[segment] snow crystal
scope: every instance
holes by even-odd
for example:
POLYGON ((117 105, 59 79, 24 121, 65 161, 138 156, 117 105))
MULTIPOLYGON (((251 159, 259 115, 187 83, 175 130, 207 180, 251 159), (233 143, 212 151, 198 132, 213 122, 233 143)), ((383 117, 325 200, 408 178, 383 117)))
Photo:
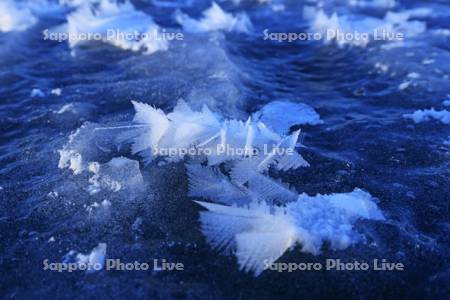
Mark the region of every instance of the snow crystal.
POLYGON ((301 194, 297 202, 289 204, 287 211, 292 214, 299 229, 299 242, 302 246, 302 251, 318 254, 324 241, 330 241, 332 248, 340 250, 345 248, 358 241, 358 235, 352 231, 352 223, 358 219, 383 220, 384 218, 381 212, 373 200, 370 194, 359 189, 355 189, 352 193, 339 193, 327 195, 323 195, 309 196, 305 194, 301 194))
POLYGON ((426 59, 428 58, 424 59, 423 58, 422 63, 423 65, 427 65, 435 63, 435 60, 433 59, 426 59))
POLYGON ((197 202, 208 210, 200 213, 202 230, 210 244, 216 249, 228 253, 234 253, 242 270, 253 272, 256 277, 263 272, 266 266, 277 260, 283 253, 296 244, 300 244, 302 251, 314 254, 318 254, 324 242, 328 241, 334 249, 344 249, 358 241, 359 235, 353 231, 352 224, 359 219, 384 220, 383 215, 369 194, 357 188, 350 193, 310 196, 303 194, 298 196, 298 200, 289 204, 284 208, 271 207, 263 203, 254 203, 247 207, 240 208, 202 202, 197 202))
POLYGON ((146 163, 153 161, 157 157, 164 157, 170 161, 179 161, 188 154, 201 157, 205 155, 209 165, 216 165, 228 160, 238 160, 245 157, 259 156, 253 158, 251 165, 245 166, 255 168, 260 171, 267 167, 277 159, 278 167, 285 169, 295 168, 308 165, 299 154, 294 151, 298 135, 298 131, 287 137, 283 137, 270 129, 262 122, 249 118, 247 122, 236 120, 223 120, 204 106, 201 111, 193 111, 184 101, 180 101, 172 112, 166 115, 160 110, 143 103, 133 102, 136 112, 134 122, 143 127, 128 138, 133 142, 132 153, 138 153, 143 156, 146 163), (285 160, 280 153, 287 154, 288 150, 295 153, 285 160), (269 152, 273 152, 267 158, 257 154, 263 152, 269 152), (291 142, 291 138, 295 138, 295 142, 291 142))
POLYGON ((259 120, 280 134, 287 133, 290 127, 297 125, 305 125, 303 124, 313 125, 322 124, 320 117, 313 108, 305 104, 292 102, 280 101, 273 101, 264 106, 256 115, 260 117, 259 120))
POLYGON ((384 19, 395 31, 404 33, 406 37, 412 37, 420 34, 426 31, 427 27, 425 22, 411 19, 415 18, 419 18, 428 16, 432 12, 428 9, 424 8, 418 8, 414 9, 397 12, 388 12, 384 19))
POLYGON ((213 2, 211 7, 203 12, 203 18, 198 21, 179 11, 175 14, 175 18, 178 23, 184 27, 182 28, 186 31, 195 33, 221 30, 229 32, 231 31, 242 32, 249 32, 252 26, 250 20, 245 13, 238 14, 235 16, 224 11, 217 3, 213 2))
POLYGON ((160 28, 154 23, 152 18, 144 13, 136 10, 130 2, 126 1, 120 4, 109 0, 100 0, 97 6, 93 6, 92 3, 84 2, 77 7, 76 10, 67 16, 67 23, 60 27, 52 30, 58 32, 62 31, 69 35, 69 46, 73 48, 78 45, 87 41, 76 37, 88 34, 92 36, 101 36, 102 40, 124 50, 143 51, 147 54, 153 53, 159 50, 167 50, 168 44, 166 40, 156 38, 160 28), (143 38, 139 40, 126 38, 126 35, 134 35, 137 31, 143 38), (111 28, 116 30, 113 35, 111 28))
POLYGON ((446 110, 444 110, 438 111, 433 108, 430 109, 418 110, 411 114, 405 114, 404 117, 407 118, 412 119, 415 123, 419 123, 428 121, 433 120, 431 119, 437 120, 445 124, 450 124, 450 111, 446 110))
MULTIPOLYGON (((293 124, 317 124, 322 121, 312 108, 303 104, 276 101, 265 106, 260 112, 256 113, 245 122, 238 120, 225 120, 204 106, 200 111, 194 111, 184 101, 180 101, 169 114, 145 103, 133 102, 136 113, 132 125, 103 127, 93 123, 86 123, 69 137, 69 141, 60 151, 60 168, 68 167, 78 174, 87 169, 90 174, 88 192, 93 195, 101 191, 115 193, 123 190, 129 195, 143 190, 144 184, 138 162, 122 157, 116 157, 103 164, 97 162, 103 152, 110 153, 117 143, 132 143, 131 152, 142 154, 145 161, 164 158, 169 162, 185 158, 190 159, 186 165, 189 181, 189 196, 205 198, 222 204, 197 202, 208 210, 200 213, 202 230, 207 240, 213 247, 235 255, 241 269, 259 275, 269 263, 274 262, 295 244, 300 244, 303 251, 315 254, 319 253, 323 243, 328 241, 334 249, 343 249, 359 240, 359 236, 352 228, 353 223, 359 219, 384 220, 383 215, 369 193, 356 189, 350 193, 310 196, 298 193, 286 184, 267 175, 270 167, 283 171, 310 166, 296 150, 300 130, 284 136, 293 124), (152 151, 166 148, 189 147, 210 149, 210 153, 199 158, 184 154, 162 154, 152 151), (218 153, 217 146, 231 146, 250 150, 237 156, 218 153), (260 149, 265 145, 272 145, 272 151, 254 154, 251 150, 260 149), (281 132, 274 131, 261 120, 266 121, 281 132), (277 119, 283 120, 282 124, 276 124, 277 119)), ((106 248, 106 244, 100 244, 89 255, 77 254, 78 263, 99 264, 103 266, 106 248)), ((111 201, 95 202, 87 208, 89 212, 99 208, 110 208, 111 201)))
POLYGON ((347 34, 356 31, 363 33, 372 32, 374 31, 369 28, 374 28, 378 27, 383 23, 379 20, 374 18, 366 18, 362 20, 350 20, 345 16, 339 17, 336 12, 329 16, 322 10, 317 10, 316 8, 308 6, 304 8, 303 16, 310 22, 310 29, 314 32, 321 33, 323 41, 327 43, 335 41, 339 47, 349 44, 350 45, 364 47, 369 43, 369 38, 360 34, 360 38, 348 39, 339 33, 347 34))

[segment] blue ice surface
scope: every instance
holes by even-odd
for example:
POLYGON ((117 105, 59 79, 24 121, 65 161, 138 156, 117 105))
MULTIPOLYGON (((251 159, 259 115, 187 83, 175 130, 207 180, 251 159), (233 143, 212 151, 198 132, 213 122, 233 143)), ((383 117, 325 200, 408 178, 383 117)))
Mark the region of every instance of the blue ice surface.
MULTIPOLYGON (((450 198, 449 125, 433 120, 416 124, 402 116, 423 109, 445 109, 444 103, 450 93, 450 45, 448 36, 450 7, 447 1, 400 1, 392 8, 344 5, 341 1, 328 1, 323 9, 329 14, 336 11, 339 16, 351 15, 360 18, 382 18, 387 10, 400 11, 420 7, 430 8, 433 14, 415 17, 413 21, 425 22, 427 30, 398 47, 386 47, 386 43, 374 42, 365 47, 343 46, 313 41, 280 42, 264 40, 264 29, 274 32, 303 32, 310 27, 302 15, 304 1, 273 1, 285 10, 255 1, 219 2, 223 9, 234 14, 245 11, 255 27, 250 33, 223 32, 186 35, 184 42, 173 42, 170 49, 149 55, 124 50, 99 41, 71 49, 67 44, 42 40, 42 31, 63 24, 72 8, 35 12, 39 21, 25 31, 0 32, 0 267, 0 295, 4 298, 82 297, 99 298, 198 298, 205 299, 327 297, 447 298, 450 279, 448 260, 450 227, 448 207, 450 198), (359 186, 378 199, 387 222, 360 222, 357 227, 367 241, 340 252, 325 247, 318 257, 292 249, 280 260, 288 262, 323 262, 328 258, 371 262, 374 258, 404 263, 406 270, 395 272, 304 272, 282 273, 267 271, 257 278, 238 270, 234 257, 221 255, 209 248, 199 230, 198 207, 186 197, 187 179, 182 164, 151 168, 140 165, 147 191, 140 194, 89 194, 88 174, 76 175, 58 168, 59 153, 70 134, 86 122, 117 124, 132 119, 131 100, 144 101, 170 112, 180 97, 196 108, 205 104, 222 116, 244 119, 272 101, 285 100, 307 104, 315 109, 324 123, 302 126, 302 152, 312 167, 279 175, 301 192, 310 194, 348 192, 359 186), (90 274, 83 272, 63 273, 43 271, 43 259, 61 263, 71 250, 87 254, 100 243, 107 243, 107 256, 129 262, 162 259, 185 264, 184 272, 101 271, 90 274), (106 199, 112 203, 109 211, 96 210, 94 205, 106 199)), ((160 27, 182 30, 172 17, 177 8, 196 19, 211 5, 208 1, 132 1, 136 8, 151 16, 160 27)), ((123 153, 123 149, 98 157, 102 164, 123 153)))

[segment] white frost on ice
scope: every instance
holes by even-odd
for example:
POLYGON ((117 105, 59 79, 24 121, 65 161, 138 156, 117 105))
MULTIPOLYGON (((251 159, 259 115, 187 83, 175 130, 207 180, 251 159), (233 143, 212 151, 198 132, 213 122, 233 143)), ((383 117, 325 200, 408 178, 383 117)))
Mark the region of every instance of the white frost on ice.
POLYGON ((2 0, 0 3, 0 32, 23 31, 36 24, 38 20, 33 14, 31 10, 25 6, 22 6, 14 1, 10 0, 2 0))
POLYGON ((375 68, 376 69, 383 73, 387 73, 387 72, 389 69, 389 65, 385 63, 377 62, 376 62, 374 66, 375 68))
POLYGON ((151 54, 160 50, 168 50, 168 44, 167 40, 157 38, 159 33, 159 26, 155 24, 150 16, 140 11, 136 10, 132 4, 128 1, 121 3, 113 2, 110 0, 99 0, 99 4, 94 7, 90 1, 79 3, 76 10, 67 16, 67 23, 58 28, 54 29, 55 32, 66 32, 69 36, 69 46, 73 48, 80 44, 88 42, 82 39, 83 35, 89 34, 94 37, 100 35, 103 41, 125 50, 142 51, 146 54, 151 54), (143 39, 130 39, 124 35, 133 35, 138 32, 143 39), (114 34, 118 32, 121 34, 114 34))
POLYGON ((428 16, 432 14, 432 10, 427 8, 417 8, 396 12, 388 12, 385 17, 384 20, 394 31, 404 33, 406 38, 415 36, 425 32, 427 28, 426 22, 417 20, 414 18, 423 18, 428 16))
POLYGON ((290 127, 297 125, 316 125, 324 123, 320 118, 319 114, 311 107, 305 104, 285 101, 273 101, 266 105, 258 112, 254 115, 259 116, 259 120, 280 134, 284 134, 288 132, 290 127))
POLYGON ((30 97, 35 98, 41 98, 45 97, 45 96, 44 92, 37 88, 33 88, 31 92, 30 93, 30 97))
POLYGON ((58 150, 60 157, 58 164, 59 169, 68 168, 72 170, 75 175, 79 174, 83 171, 83 167, 82 158, 81 154, 75 151, 76 150, 72 150, 60 149, 62 150, 58 150))
POLYGON ((213 2, 210 8, 209 8, 203 12, 203 17, 199 20, 194 19, 185 14, 180 11, 176 11, 175 17, 176 21, 181 25, 185 31, 196 33, 222 30, 229 32, 233 31, 240 32, 249 32, 252 27, 251 21, 245 13, 241 13, 234 16, 231 14, 224 11, 217 3, 213 2))
MULTIPOLYGON (((144 103, 133 102, 136 113, 132 125, 112 127, 100 127, 96 124, 86 123, 70 136, 69 141, 60 152, 60 167, 70 167, 76 175, 86 169, 91 173, 89 191, 93 195, 102 190, 114 192, 125 191, 130 194, 144 185, 138 162, 122 157, 114 158, 106 164, 98 164, 96 159, 103 153, 111 153, 110 142, 132 143, 132 152, 141 154, 147 163, 159 157, 172 162, 186 157, 189 182, 189 196, 204 198, 221 204, 198 202, 208 210, 200 213, 202 230, 207 240, 213 247, 235 255, 241 269, 259 275, 270 263, 275 261, 294 245, 299 244, 303 251, 315 254, 319 253, 324 242, 329 242, 333 249, 343 249, 359 241, 359 234, 353 231, 353 223, 359 219, 383 220, 383 215, 369 193, 356 189, 350 193, 310 196, 298 193, 287 185, 268 176, 271 166, 281 172, 309 165, 296 150, 300 129, 289 135, 285 135, 290 126, 304 122, 321 122, 319 118, 311 108, 299 107, 294 103, 276 103, 272 105, 277 109, 264 109, 245 122, 238 120, 225 120, 204 106, 201 111, 194 111, 184 101, 180 101, 170 114, 144 103), (283 105, 290 111, 298 110, 280 130, 278 134, 258 118, 278 117, 280 121, 286 118, 281 114, 283 105), (161 149, 181 149, 186 147, 203 148, 212 151, 205 157, 193 157, 188 153, 160 154, 161 149), (218 146, 250 150, 238 155, 221 154, 216 150, 218 146), (273 147, 272 151, 254 154, 251 150, 260 149, 265 145, 273 147), (110 137, 116 129, 123 130, 118 135, 110 137), (305 118, 304 109, 309 112, 305 118)), ((100 244, 89 255, 77 255, 78 262, 99 262, 103 266, 106 244, 100 244)), ((110 206, 111 202, 95 202, 87 210, 110 206)))
POLYGON ((411 84, 411 81, 405 81, 401 83, 398 87, 399 90, 404 90, 408 88, 411 84))
POLYGON ((67 104, 66 104, 61 107, 58 111, 54 111, 55 114, 62 114, 66 112, 72 111, 74 107, 75 106, 71 103, 67 104))
POLYGON ((208 242, 216 249, 228 254, 234 253, 237 258, 240 269, 253 272, 257 277, 264 269, 264 262, 271 263, 275 261, 288 249, 296 243, 297 231, 294 220, 280 208, 276 209, 272 212, 270 207, 264 204, 256 204, 248 208, 231 207, 203 202, 197 202, 208 210, 200 213, 200 219, 203 232, 208 242))
POLYGON ((87 266, 87 268, 86 273, 92 273, 100 270, 103 269, 105 261, 106 252, 107 244, 105 243, 100 243, 88 254, 84 254, 78 253, 76 257, 76 260, 78 264, 82 265, 87 266))
MULTIPOLYGON (((257 172, 241 181, 238 180, 236 174, 231 174, 231 180, 224 174, 215 168, 206 167, 196 164, 187 164, 186 167, 188 172, 189 182, 189 196, 204 198, 221 204, 242 206, 247 205, 253 202, 264 202, 271 205, 288 203, 296 200, 298 196, 295 190, 283 183, 257 172)), ((234 167, 233 172, 242 172, 234 167)))
POLYGON ((56 88, 51 90, 51 94, 55 95, 56 96, 60 96, 62 92, 62 89, 60 88, 56 88))
POLYGON ((330 242, 332 248, 339 250, 344 249, 359 240, 359 235, 353 231, 352 224, 359 219, 383 220, 384 216, 378 208, 370 194, 356 188, 353 192, 337 194, 309 196, 305 194, 299 195, 297 201, 287 204, 285 208, 271 207, 264 203, 253 203, 248 207, 232 207, 202 202, 197 202, 208 210, 200 213, 202 230, 211 246, 228 254, 233 252, 241 269, 250 272, 257 276, 263 272, 266 267, 283 255, 285 251, 297 244, 301 246, 301 251, 319 255, 323 242, 330 242))
MULTIPOLYGON (((263 122, 250 118, 245 122, 237 120, 224 120, 204 106, 201 111, 194 111, 183 101, 179 101, 173 111, 167 115, 162 111, 143 103, 133 102, 136 112, 134 122, 144 127, 128 137, 133 143, 132 149, 133 153, 140 153, 144 158, 145 162, 149 163, 159 156, 171 161, 179 161, 194 150, 194 156, 206 155, 209 165, 216 165, 226 161, 240 160, 245 157, 250 157, 253 162, 247 167, 255 167, 260 171, 264 170, 272 164, 278 164, 278 167, 285 170, 308 165, 298 153, 294 151, 299 133, 298 131, 287 137, 281 135, 268 128, 263 122), (287 151, 279 151, 271 154, 276 149, 289 149, 294 153, 287 158, 280 154, 288 154, 287 151), (264 157, 258 154, 271 150, 268 156, 264 157)), ((302 118, 297 118, 296 122, 301 122, 302 118)))
POLYGON ((422 60, 422 64, 425 65, 427 65, 435 63, 435 60, 433 59, 426 58, 422 60))
POLYGON ((415 72, 412 72, 408 74, 407 77, 407 78, 412 79, 416 79, 420 78, 420 74, 415 72))
POLYGON ((240 205, 251 203, 251 197, 246 191, 246 189, 233 184, 226 176, 217 170, 212 168, 206 167, 196 164, 187 164, 186 166, 189 178, 189 191, 188 195, 191 197, 199 197, 209 199, 221 203, 231 205, 235 204, 240 205))
POLYGON ((7 32, 16 31, 18 32, 26 30, 37 24, 40 16, 52 13, 61 9, 57 4, 47 0, 23 0, 19 1, 15 0, 0 0, 0 32, 7 32))
POLYGON ((412 119, 415 123, 419 123, 429 121, 434 119, 439 121, 445 124, 450 124, 450 111, 446 110, 436 110, 433 108, 430 109, 418 110, 411 114, 405 114, 404 117, 410 119, 412 119))
MULTIPOLYGON (((396 12, 388 11, 383 19, 358 15, 344 15, 340 16, 335 12, 328 16, 323 10, 310 6, 305 6, 303 12, 304 18, 309 21, 311 31, 321 33, 324 42, 329 43, 334 42, 340 47, 348 45, 352 46, 365 47, 375 38, 375 32, 377 32, 377 39, 382 39, 383 35, 394 36, 399 33, 403 34, 405 38, 413 37, 426 31, 426 22, 417 20, 414 18, 422 18, 430 15, 431 10, 424 8, 420 8, 396 12)), ((402 45, 402 40, 394 39, 384 39, 402 45)))

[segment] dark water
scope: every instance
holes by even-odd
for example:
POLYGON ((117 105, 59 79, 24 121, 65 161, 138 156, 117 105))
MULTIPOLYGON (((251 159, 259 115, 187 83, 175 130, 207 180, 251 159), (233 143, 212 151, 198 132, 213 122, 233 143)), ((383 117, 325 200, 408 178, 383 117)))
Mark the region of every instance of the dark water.
MULTIPOLYGON (((419 19, 427 23, 427 31, 400 48, 382 49, 383 43, 371 43, 366 47, 339 47, 316 41, 285 43, 264 40, 262 32, 267 28, 274 32, 299 32, 309 28, 302 16, 303 1, 285 1, 285 11, 275 13, 268 5, 244 1, 238 6, 229 1, 219 3, 228 12, 247 12, 255 28, 248 34, 216 33, 214 42, 206 35, 187 35, 185 40, 164 51, 147 56, 98 43, 81 46, 73 57, 67 44, 42 40, 41 31, 65 22, 65 11, 44 14, 36 25, 24 32, 0 33, 0 266, 2 273, 0 283, 1 297, 22 299, 51 297, 132 298, 258 299, 263 298, 447 298, 450 291, 449 243, 450 157, 450 126, 438 121, 416 123, 402 115, 426 108, 446 109, 442 103, 450 96, 450 44, 448 36, 431 34, 433 29, 449 27, 450 5, 445 1, 402 1, 394 10, 422 7, 432 8, 433 14, 419 19), (112 123, 133 119, 131 100, 147 102, 169 111, 181 97, 196 108, 204 103, 224 116, 244 119, 265 104, 279 99, 305 103, 315 108, 325 123, 313 126, 303 126, 303 154, 312 166, 280 175, 299 191, 310 194, 352 191, 356 187, 363 188, 379 199, 379 206, 386 216, 386 222, 358 222, 356 228, 367 240, 339 252, 325 247, 319 256, 302 253, 298 247, 286 252, 280 262, 323 262, 328 258, 338 258, 344 261, 370 261, 383 258, 405 264, 405 271, 266 272, 256 278, 239 270, 234 256, 224 256, 210 249, 201 232, 198 217, 199 208, 187 196, 187 178, 182 164, 140 167, 145 183, 145 192, 136 195, 100 193, 92 196, 87 193, 88 177, 58 168, 59 152, 70 134, 85 122, 112 123), (107 244, 107 256, 129 262, 163 258, 184 263, 185 270, 179 272, 101 271, 92 274, 48 272, 42 269, 43 259, 60 263, 70 250, 88 254, 100 241, 107 244), (109 198, 112 208, 108 216, 91 215, 86 207, 109 198), (421 75, 407 89, 398 88, 412 71, 421 75), (45 92, 45 97, 30 97, 33 87, 45 92), (389 64, 389 71, 382 72, 374 66, 378 63, 389 64), (58 114, 64 104, 73 104, 74 109, 58 114), (62 88, 61 96, 50 94, 53 88, 62 88), (424 59, 434 59, 432 64, 423 64, 424 59)), ((134 1, 135 6, 153 17, 160 26, 172 28, 177 26, 171 17, 176 7, 160 7, 146 1, 134 1)), ((339 11, 340 15, 381 16, 385 10, 349 7, 343 0, 325 4, 328 11, 339 11)), ((195 1, 181 8, 195 17, 210 5, 208 1, 195 1)), ((99 158, 103 163, 112 158, 112 154, 99 158)))

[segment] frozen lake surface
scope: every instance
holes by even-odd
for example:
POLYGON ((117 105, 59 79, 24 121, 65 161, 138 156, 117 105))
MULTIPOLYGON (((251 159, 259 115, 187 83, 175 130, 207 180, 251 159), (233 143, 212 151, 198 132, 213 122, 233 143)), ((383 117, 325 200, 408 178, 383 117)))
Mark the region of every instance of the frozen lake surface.
POLYGON ((127 298, 252 299, 295 298, 447 298, 450 291, 449 240, 450 156, 450 4, 443 0, 424 1, 406 0, 259 1, 135 0, 124 3, 82 0, 38 1, 3 0, 0 4, 0 270, 1 298, 14 299, 58 297, 127 298), (121 126, 132 125, 152 126, 148 133, 170 132, 157 140, 168 144, 188 139, 207 127, 221 132, 228 127, 229 139, 258 143, 261 136, 277 141, 302 129, 296 147, 302 158, 298 168, 271 168, 269 178, 291 185, 283 191, 287 203, 270 203, 288 212, 267 212, 265 205, 247 209, 201 205, 191 200, 205 201, 217 194, 221 204, 242 204, 252 197, 269 198, 265 178, 249 180, 239 191, 233 190, 236 179, 226 164, 212 172, 189 165, 188 157, 164 161, 143 156, 138 145, 129 146, 121 126), (263 250, 279 252, 277 262, 314 263, 326 264, 327 259, 373 263, 375 259, 404 264, 404 271, 325 271, 264 271, 250 263, 264 255, 263 250), (67 272, 44 270, 44 262, 103 263, 106 257, 127 262, 181 262, 184 271, 120 271, 94 270, 67 272), (217 224, 237 231, 229 254, 217 251, 208 226, 217 224), (160 39, 121 40, 111 35, 110 29, 141 35, 158 32, 160 39), (71 40, 54 41, 44 37, 74 37, 86 32, 96 33, 95 41, 71 40), (151 125, 140 114, 138 102, 153 105, 151 125), (240 236, 242 223, 236 219, 249 218, 252 231, 240 236), (323 38, 304 40, 299 33, 318 33, 323 38), (278 230, 273 236, 263 234, 267 223, 278 230), (271 245, 249 254, 241 249, 257 249, 257 245, 271 245), (326 36, 330 28, 342 36, 326 36), (218 189, 199 192, 205 185, 218 189), (404 40, 385 40, 400 35, 404 40))

